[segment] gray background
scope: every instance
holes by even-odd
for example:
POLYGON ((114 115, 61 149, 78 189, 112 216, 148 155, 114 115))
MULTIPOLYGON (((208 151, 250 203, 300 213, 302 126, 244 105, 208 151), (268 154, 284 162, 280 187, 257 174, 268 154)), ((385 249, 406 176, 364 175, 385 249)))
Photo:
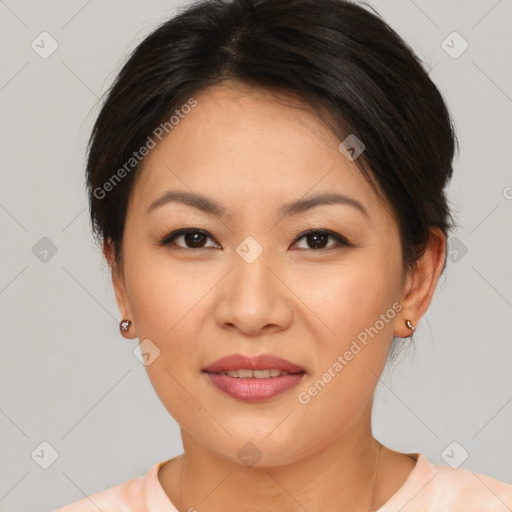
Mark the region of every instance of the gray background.
MULTIPOLYGON (((83 177, 85 146, 99 102, 127 55, 155 26, 186 4, 176 1, 27 1, 0 0, 0 138, 2 142, 0 202, 1 250, 0 283, 0 461, 0 511, 46 511, 144 473, 151 465, 179 454, 182 449, 178 426, 160 403, 139 360, 134 355, 138 340, 125 340, 118 332, 119 315, 107 268, 91 238, 83 177), (46 30, 60 45, 49 58, 42 58, 30 45, 46 30), (49 245, 46 236, 57 249, 56 254, 39 252, 49 245), (59 455, 47 469, 40 467, 51 462, 52 449, 59 455)), ((401 452, 422 452, 435 463, 446 464, 446 447, 454 460, 469 457, 459 466, 512 483, 512 407, 511 172, 511 1, 382 0, 370 2, 424 60, 453 113, 461 146, 448 196, 461 227, 450 241, 451 256, 430 308, 415 333, 416 348, 386 372, 378 387, 374 412, 374 435, 385 444, 401 452), (448 55, 440 44, 455 30, 469 43, 469 48, 456 59, 448 55)), ((453 52, 461 48, 460 42, 448 40, 453 52)))

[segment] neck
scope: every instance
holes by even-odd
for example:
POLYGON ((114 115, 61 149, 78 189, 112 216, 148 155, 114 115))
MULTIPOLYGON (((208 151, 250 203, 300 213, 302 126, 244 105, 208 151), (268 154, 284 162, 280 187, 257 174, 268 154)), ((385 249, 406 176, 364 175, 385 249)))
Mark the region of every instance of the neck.
POLYGON ((248 467, 225 458, 209 450, 182 430, 184 454, 172 460, 172 464, 160 472, 159 477, 162 486, 173 503, 180 510, 198 509, 205 512, 222 510, 226 512, 237 511, 286 510, 292 512, 303 512, 307 510, 368 512, 381 507, 382 492, 377 490, 382 463, 380 459, 381 445, 371 434, 370 414, 366 414, 347 431, 310 455, 283 466, 248 467))

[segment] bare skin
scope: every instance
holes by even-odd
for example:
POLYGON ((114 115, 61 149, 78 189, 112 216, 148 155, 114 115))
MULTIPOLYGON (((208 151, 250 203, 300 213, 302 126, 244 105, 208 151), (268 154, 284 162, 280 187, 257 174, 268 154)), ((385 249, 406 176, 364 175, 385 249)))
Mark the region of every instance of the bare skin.
POLYGON ((278 97, 229 82, 194 96, 198 103, 148 156, 130 197, 123 243, 124 266, 115 269, 111 244, 104 243, 104 254, 111 264, 117 303, 122 317, 132 319, 130 338, 150 339, 161 353, 146 369, 158 397, 180 426, 185 453, 164 464, 157 475, 164 490, 180 512, 194 508, 201 511, 366 511, 379 509, 403 484, 416 463, 410 458, 383 445, 378 468, 380 443, 371 434, 373 393, 383 369, 393 336, 408 337, 411 331, 404 325, 407 318, 416 324, 429 307, 444 261, 446 237, 434 228, 428 248, 415 270, 403 273, 398 225, 388 205, 381 203, 357 167, 338 150, 339 141, 313 110, 287 96, 278 97), (218 390, 201 370, 216 359, 234 353, 250 355, 273 353, 303 367, 307 373, 300 385, 268 400, 252 403, 233 398, 218 390), (299 402, 298 393, 307 391, 367 327, 374 326, 383 313, 387 315, 381 329, 307 404, 299 402), (168 189, 205 195, 227 207, 231 216, 211 215, 182 203, 170 202, 147 214, 148 206, 168 189), (320 205, 292 216, 278 216, 278 209, 285 203, 325 192, 345 194, 360 201, 367 213, 347 204, 320 205), (235 250, 250 235, 264 251, 249 264, 235 250), (194 228, 208 233, 204 238, 179 236, 164 247, 158 241, 179 228, 194 228), (346 238, 350 245, 343 245, 331 237, 322 240, 298 236, 309 230, 328 229, 346 238), (248 443, 255 445, 261 457, 253 467, 245 465, 236 453, 248 443))

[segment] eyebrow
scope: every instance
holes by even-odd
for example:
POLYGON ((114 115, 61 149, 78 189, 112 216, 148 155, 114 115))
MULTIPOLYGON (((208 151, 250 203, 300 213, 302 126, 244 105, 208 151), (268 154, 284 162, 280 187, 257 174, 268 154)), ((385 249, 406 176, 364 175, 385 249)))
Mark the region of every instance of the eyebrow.
MULTIPOLYGON (((225 206, 212 199, 200 194, 185 192, 168 190, 160 197, 151 203, 146 212, 148 214, 160 207, 169 203, 182 203, 193 207, 208 214, 224 217, 232 217, 233 214, 228 212, 225 206)), ((369 214, 362 204, 355 199, 342 194, 334 193, 324 193, 311 196, 307 198, 286 203, 279 208, 278 215, 283 216, 297 215, 320 205, 328 205, 341 204, 353 207, 369 218, 369 214)))

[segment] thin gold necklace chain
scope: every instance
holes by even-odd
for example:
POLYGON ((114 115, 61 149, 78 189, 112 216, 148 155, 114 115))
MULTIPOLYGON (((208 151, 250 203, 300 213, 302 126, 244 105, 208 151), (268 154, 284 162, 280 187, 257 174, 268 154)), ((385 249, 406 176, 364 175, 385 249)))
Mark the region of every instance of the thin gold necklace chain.
POLYGON ((378 441, 379 447, 379 453, 378 458, 377 467, 374 478, 372 488, 371 500, 370 505, 369 512, 374 512, 372 508, 374 497, 375 484, 376 482, 379 470, 381 456, 382 450, 382 444, 378 441))

